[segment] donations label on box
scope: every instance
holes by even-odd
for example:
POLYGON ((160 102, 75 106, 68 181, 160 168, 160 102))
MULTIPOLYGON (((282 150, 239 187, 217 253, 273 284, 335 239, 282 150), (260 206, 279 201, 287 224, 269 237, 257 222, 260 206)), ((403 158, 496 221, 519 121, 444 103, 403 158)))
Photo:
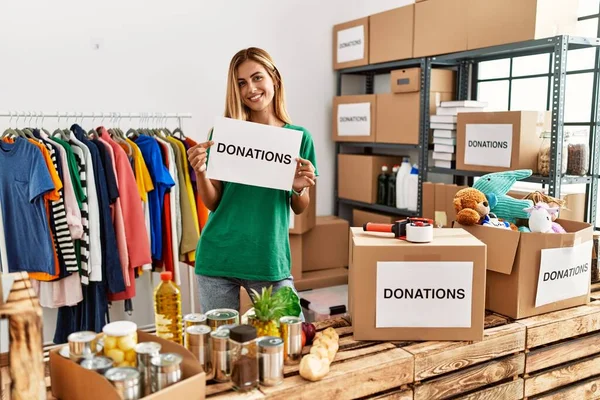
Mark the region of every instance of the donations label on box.
POLYGON ((215 121, 212 139, 215 144, 211 147, 207 166, 207 178, 255 186, 290 191, 292 187, 296 166, 296 158, 299 154, 303 132, 298 130, 273 126, 223 117, 217 117, 215 121))
POLYGON ((376 328, 422 327, 441 328, 471 328, 472 293, 473 281, 473 262, 377 262, 376 328))
POLYGON ((366 102, 363 103, 339 104, 337 112, 337 130, 339 136, 371 136, 371 103, 366 102))
POLYGON ((511 124, 467 124, 465 132, 465 143, 464 164, 473 165, 510 168, 511 164, 513 133, 511 124))
POLYGON ((337 62, 341 63, 364 59, 365 55, 365 32, 365 26, 363 25, 358 26, 338 31, 337 34, 337 62))
POLYGON ((537 289, 535 307, 539 307, 548 304, 568 299, 585 295, 588 293, 590 284, 592 249, 593 241, 589 240, 581 244, 572 247, 548 249, 541 249, 541 255, 540 270, 537 289))

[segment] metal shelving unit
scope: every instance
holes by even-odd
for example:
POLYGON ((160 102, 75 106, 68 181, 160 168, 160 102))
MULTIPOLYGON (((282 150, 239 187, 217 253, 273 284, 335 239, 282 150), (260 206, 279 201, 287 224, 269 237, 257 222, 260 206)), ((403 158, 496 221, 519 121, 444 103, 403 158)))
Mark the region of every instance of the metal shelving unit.
POLYGON ((410 145, 379 143, 354 143, 336 142, 335 214, 340 215, 340 204, 405 216, 421 215, 422 197, 422 183, 426 181, 428 173, 447 174, 457 177, 479 177, 487 172, 449 170, 429 167, 429 135, 430 131, 429 100, 431 68, 452 68, 457 70, 457 100, 477 99, 477 77, 478 63, 498 59, 548 53, 553 55, 552 69, 553 81, 550 96, 550 110, 552 114, 551 151, 553 156, 548 177, 533 175, 525 181, 547 185, 550 196, 560 196, 562 185, 575 184, 587 184, 586 221, 595 221, 597 204, 598 180, 600 172, 600 141, 596 139, 600 123, 597 118, 600 111, 600 39, 561 35, 552 37, 430 57, 397 61, 337 70, 337 96, 342 94, 342 76, 349 74, 366 76, 365 94, 372 94, 374 75, 385 74, 395 69, 413 67, 421 67, 420 104, 421 108, 420 123, 420 145, 410 145), (395 150, 419 149, 419 174, 418 209, 416 213, 379 205, 362 203, 339 198, 337 190, 337 154, 342 153, 345 147, 364 148, 367 155, 372 149, 395 150), (565 104, 565 92, 567 69, 566 65, 569 50, 582 49, 596 47, 595 69, 589 72, 594 72, 592 107, 590 117, 590 175, 582 177, 559 174, 565 124, 564 120, 565 104))

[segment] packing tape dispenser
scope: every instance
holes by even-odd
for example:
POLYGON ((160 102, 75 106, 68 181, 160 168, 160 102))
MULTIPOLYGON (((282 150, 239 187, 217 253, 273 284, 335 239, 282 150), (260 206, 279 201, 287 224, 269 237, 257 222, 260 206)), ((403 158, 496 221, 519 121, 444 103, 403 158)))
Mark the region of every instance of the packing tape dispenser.
POLYGON ((433 227, 434 221, 426 218, 413 217, 403 220, 399 220, 392 224, 372 223, 369 222, 364 224, 363 231, 393 233, 397 239, 415 243, 427 243, 433 241, 433 227))

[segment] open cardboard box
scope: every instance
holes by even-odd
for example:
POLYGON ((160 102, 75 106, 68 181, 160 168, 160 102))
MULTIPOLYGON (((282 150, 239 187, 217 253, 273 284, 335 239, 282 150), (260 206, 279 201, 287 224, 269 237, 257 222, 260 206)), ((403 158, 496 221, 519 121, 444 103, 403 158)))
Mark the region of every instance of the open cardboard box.
POLYGON ((564 234, 546 233, 523 233, 510 230, 480 226, 463 226, 455 222, 453 228, 462 228, 469 232, 487 245, 487 263, 486 308, 503 315, 518 319, 587 304, 589 300, 591 261, 592 256, 591 247, 593 229, 590 224, 580 222, 558 219, 557 221, 568 233, 564 234), (554 283, 544 279, 548 276, 543 273, 541 289, 539 281, 543 253, 553 254, 547 250, 575 248, 580 256, 575 259, 585 260, 574 265, 568 265, 556 259, 552 263, 558 271, 570 271, 566 277, 554 282, 557 286, 547 286, 554 283), (561 300, 550 302, 536 307, 536 300, 539 290, 546 292, 550 290, 559 296, 561 291, 570 286, 578 286, 580 294, 569 298, 566 291, 561 300), (577 268, 587 262, 588 266, 585 270, 577 268), (590 247, 589 258, 586 248, 590 247), (587 281, 587 292, 584 290, 587 281))
MULTIPOLYGON (((78 364, 61 356, 58 349, 50 351, 50 372, 52 392, 53 396, 62 400, 77 400, 81 399, 92 400, 121 400, 120 396, 111 383, 103 376, 93 371, 85 369, 78 364)), ((138 342, 155 341, 162 345, 161 353, 173 352, 183 356, 182 371, 182 381, 143 398, 150 400, 161 400, 180 399, 201 400, 205 399, 206 378, 202 367, 190 352, 182 346, 142 331, 138 331, 138 342)))

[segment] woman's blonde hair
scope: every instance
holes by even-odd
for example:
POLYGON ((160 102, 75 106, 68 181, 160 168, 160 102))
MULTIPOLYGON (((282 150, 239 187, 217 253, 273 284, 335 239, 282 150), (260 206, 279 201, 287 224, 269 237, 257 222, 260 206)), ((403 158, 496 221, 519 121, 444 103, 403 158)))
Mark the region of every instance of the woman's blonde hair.
POLYGON ((285 102, 285 92, 282 78, 271 57, 265 50, 254 47, 241 50, 235 54, 230 63, 227 82, 227 89, 225 111, 224 116, 230 118, 248 121, 250 118, 250 109, 244 104, 242 100, 238 83, 237 68, 244 62, 248 60, 252 60, 262 65, 270 76, 274 83, 274 111, 277 118, 286 123, 291 124, 291 119, 287 112, 285 102))

